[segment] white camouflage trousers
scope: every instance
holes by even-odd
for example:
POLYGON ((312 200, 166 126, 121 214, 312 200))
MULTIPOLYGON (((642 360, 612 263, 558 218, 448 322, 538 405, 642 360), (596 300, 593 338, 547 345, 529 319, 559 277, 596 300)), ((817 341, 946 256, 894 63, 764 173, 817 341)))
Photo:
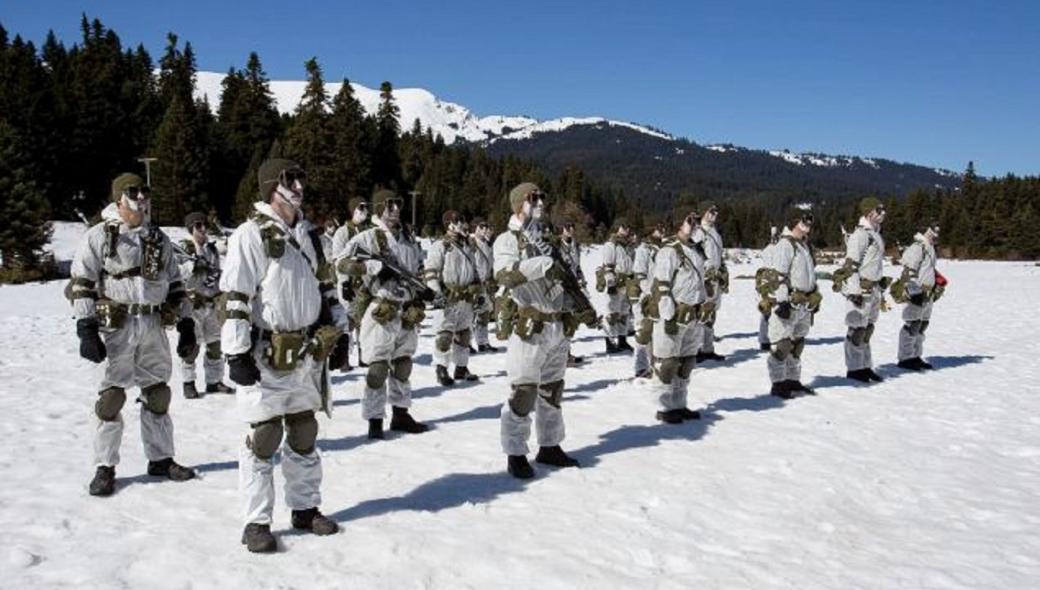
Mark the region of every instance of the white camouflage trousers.
MULTIPOLYGON (((204 376, 206 385, 222 382, 224 375, 224 361, 220 348, 221 326, 215 306, 211 305, 194 309, 192 314, 195 324, 196 340, 199 344, 199 355, 203 355, 204 376)), ((195 381, 197 356, 190 359, 181 359, 182 377, 185 382, 195 381)))
POLYGON ((695 365, 695 360, 703 341, 703 324, 695 320, 687 324, 678 323, 676 334, 668 334, 665 327, 666 321, 654 321, 653 339, 652 343, 655 364, 657 368, 655 382, 660 408, 665 411, 686 408, 690 381, 688 372, 685 377, 677 372, 673 375, 669 374, 671 382, 665 382, 663 373, 673 372, 665 367, 669 364, 673 366, 684 363, 692 370, 695 365))
POLYGON ((850 371, 873 368, 870 340, 876 322, 879 316, 882 295, 880 288, 876 287, 871 290, 863 293, 863 305, 859 308, 851 301, 846 302, 846 316, 845 321, 848 331, 844 344, 846 367, 850 371))
MULTIPOLYGON (((542 447, 559 445, 564 439, 565 431, 562 409, 545 400, 543 386, 563 381, 571 342, 565 336, 562 322, 544 322, 543 331, 524 340, 514 332, 508 339, 506 364, 511 386, 528 385, 538 386, 538 393, 533 411, 538 445, 542 447)), ((529 452, 528 441, 530 437, 532 420, 530 414, 523 416, 515 414, 508 400, 503 405, 501 413, 501 446, 506 455, 525 455, 529 452)))
POLYGON ((361 406, 362 416, 365 420, 385 418, 387 401, 394 407, 408 408, 412 405, 410 380, 397 378, 393 369, 395 359, 411 359, 417 350, 418 337, 417 328, 404 329, 401 324, 400 314, 383 325, 372 316, 376 303, 369 305, 361 321, 359 338, 362 354, 362 360, 370 365, 379 361, 385 362, 391 368, 384 384, 379 387, 371 387, 366 383, 361 406))
POLYGON ((452 362, 456 366, 467 367, 470 355, 470 341, 472 337, 471 329, 474 323, 474 309, 473 304, 467 301, 456 301, 445 306, 440 320, 435 328, 436 337, 433 355, 436 364, 448 367, 452 362))
POLYGON ((772 349, 767 357, 767 365, 770 379, 773 384, 788 380, 801 381, 801 356, 805 338, 808 333, 812 323, 812 314, 805 306, 792 306, 790 318, 785 320, 772 313, 768 322, 768 334, 772 349))
POLYGON ((925 332, 932 313, 933 301, 926 299, 923 305, 908 304, 904 306, 902 317, 904 324, 899 333, 898 356, 899 361, 915 358, 921 358, 923 351, 923 345, 925 338, 925 332))

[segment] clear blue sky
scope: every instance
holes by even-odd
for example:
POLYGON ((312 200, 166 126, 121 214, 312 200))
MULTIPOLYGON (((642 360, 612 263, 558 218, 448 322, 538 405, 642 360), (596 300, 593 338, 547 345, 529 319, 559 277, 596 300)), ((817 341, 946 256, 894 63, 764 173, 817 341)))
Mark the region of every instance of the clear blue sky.
POLYGON ((256 50, 272 79, 303 79, 303 60, 316 55, 330 81, 346 76, 371 88, 386 79, 398 87, 421 87, 482 114, 523 114, 538 118, 597 115, 652 125, 701 143, 729 142, 743 146, 876 156, 960 170, 973 159, 980 174, 1040 174, 1040 1, 732 1, 728 2, 540 1, 401 2, 396 0, 342 1, 161 2, 114 0, 102 2, 0 0, 0 22, 8 31, 39 43, 50 28, 68 45, 78 41, 80 12, 99 18, 128 44, 143 43, 157 60, 170 30, 194 45, 201 70, 222 71, 243 65, 249 51, 256 50))

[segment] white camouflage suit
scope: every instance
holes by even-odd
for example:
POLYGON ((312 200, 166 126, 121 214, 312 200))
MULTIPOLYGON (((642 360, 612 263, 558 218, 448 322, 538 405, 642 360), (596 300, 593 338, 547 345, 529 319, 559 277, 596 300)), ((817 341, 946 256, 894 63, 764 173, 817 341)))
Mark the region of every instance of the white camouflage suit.
POLYGON ((471 236, 470 241, 470 247, 477 270, 478 279, 483 286, 481 294, 474 307, 473 333, 475 341, 478 346, 485 346, 490 344, 488 327, 494 310, 493 301, 495 290, 493 279, 493 253, 491 244, 483 238, 478 236, 471 236))
POLYGON ((648 344, 641 343, 639 333, 644 320, 642 305, 642 300, 649 296, 653 279, 652 273, 655 255, 660 248, 660 243, 649 239, 642 241, 635 251, 633 266, 633 275, 638 282, 640 294, 638 298, 630 299, 634 325, 637 331, 634 358, 634 370, 637 375, 651 368, 651 358, 649 352, 653 349, 648 349, 648 344))
POLYGON ((422 305, 415 290, 397 277, 390 277, 385 280, 377 278, 383 264, 375 260, 363 260, 362 250, 371 254, 382 254, 396 261, 403 269, 418 276, 422 253, 415 242, 402 231, 393 231, 377 216, 372 216, 372 226, 351 239, 342 249, 336 251, 337 268, 343 270, 349 265, 363 272, 363 286, 373 298, 363 313, 360 324, 359 339, 362 360, 369 364, 361 407, 362 417, 367 420, 384 419, 388 400, 391 406, 406 409, 412 405, 410 378, 412 370, 412 358, 416 352, 418 339, 418 325, 406 326, 402 324, 402 314, 405 304, 422 305), (391 310, 387 316, 379 316, 386 321, 381 321, 373 315, 380 309, 391 310))
POLYGON ((700 249, 691 241, 682 242, 677 238, 669 238, 655 255, 652 276, 658 283, 657 292, 651 295, 657 298, 658 315, 655 319, 652 340, 653 352, 657 366, 657 379, 658 399, 661 409, 666 411, 686 408, 690 376, 696 364, 696 356, 703 342, 703 325, 698 319, 700 307, 706 299, 704 283, 704 257, 700 249))
POLYGON ((615 237, 603 245, 601 267, 606 288, 607 306, 603 321, 603 328, 605 336, 609 338, 614 338, 627 335, 630 318, 632 311, 630 302, 626 294, 627 281, 631 278, 633 270, 633 253, 631 247, 626 243, 624 238, 615 237))
POLYGON ((862 296, 862 306, 857 305, 851 298, 847 300, 845 321, 848 331, 844 345, 846 366, 849 371, 871 369, 873 365, 870 341, 879 315, 883 292, 880 284, 883 274, 883 265, 885 248, 883 239, 880 234, 865 218, 861 218, 857 227, 849 237, 846 244, 846 264, 855 269, 842 288, 843 294, 848 298, 858 296, 862 296))
POLYGON ((427 253, 424 272, 424 280, 433 291, 444 296, 445 304, 441 317, 435 328, 436 338, 433 354, 436 364, 447 367, 453 363, 457 367, 468 367, 476 298, 483 292, 473 251, 464 237, 451 234, 433 243, 427 253))
POLYGON ((903 307, 902 316, 904 325, 899 334, 898 361, 922 357, 926 330, 929 324, 934 300, 936 256, 934 246, 921 233, 915 235, 914 242, 904 250, 900 261, 907 279, 906 291, 908 296, 912 295, 923 294, 925 298, 921 306, 909 302, 903 307))
POLYGON ((780 276, 780 285, 773 295, 778 305, 788 301, 791 305, 790 317, 785 319, 772 312, 767 330, 772 349, 766 360, 771 383, 801 380, 801 355, 805 345, 805 338, 811 328, 813 311, 806 297, 817 290, 814 262, 809 246, 802 240, 795 239, 790 229, 785 228, 779 242, 773 246, 768 266, 780 276))
POLYGON ((564 440, 565 431, 561 405, 570 341, 566 335, 562 315, 565 310, 565 294, 561 283, 546 276, 554 264, 552 257, 544 255, 528 242, 525 229, 529 229, 533 235, 542 235, 537 222, 530 222, 527 228, 515 214, 509 221, 508 230, 497 237, 493 245, 495 278, 499 284, 509 289, 509 295, 518 307, 516 326, 508 340, 506 365, 513 391, 501 411, 501 443, 505 455, 527 455, 531 429, 531 411, 535 413, 535 426, 538 446, 543 447, 557 446, 564 440), (540 321, 520 322, 523 313, 539 314, 540 321), (531 331, 527 337, 522 337, 517 331, 531 331))
MULTIPOLYGON (((219 278, 221 273, 219 252, 213 242, 208 241, 201 245, 190 238, 181 242, 186 255, 179 255, 180 271, 193 308, 192 314, 195 324, 196 339, 204 353, 204 375, 206 385, 220 383, 224 375, 224 363, 221 351, 221 327, 216 306, 216 298, 220 295, 219 278)), ((198 355, 194 357, 182 359, 182 374, 184 382, 193 382, 196 374, 195 361, 198 355)))
POLYGON ((299 351, 297 366, 290 370, 275 370, 271 365, 272 334, 301 333, 308 344, 325 304, 334 325, 344 331, 347 326, 345 312, 339 304, 332 283, 318 281, 319 255, 309 233, 315 226, 302 219, 290 228, 267 203, 254 203, 255 215, 237 228, 229 238, 225 267, 220 280, 220 289, 228 293, 227 316, 221 331, 221 348, 226 355, 251 354, 261 375, 258 384, 237 387, 236 399, 240 417, 252 427, 239 454, 239 486, 244 498, 244 523, 271 524, 275 498, 273 475, 275 454, 281 447, 286 503, 292 510, 306 510, 321 505, 322 460, 315 447, 319 427, 314 413, 324 406, 323 397, 329 386, 325 363, 306 350, 299 351), (278 256, 276 242, 282 243, 283 251, 278 256))
POLYGON ((179 317, 191 317, 191 310, 169 238, 155 226, 146 223, 132 229, 121 220, 115 203, 104 208, 101 222, 90 228, 74 257, 71 268, 73 305, 77 319, 99 318, 100 333, 107 351, 107 360, 99 366, 101 374, 98 400, 95 406, 94 462, 96 466, 116 466, 119 462, 119 451, 124 426, 121 411, 126 399, 126 389, 140 387, 140 429, 145 455, 150 462, 174 457, 173 423, 168 412, 171 395, 167 382, 172 372, 171 349, 159 314, 159 306, 167 302, 176 306, 179 317), (108 301, 127 312, 121 327, 104 319, 114 315, 105 311, 108 301), (153 276, 145 267, 145 249, 158 252, 153 276))
POLYGON ((703 321, 701 353, 714 353, 715 334, 714 327, 723 292, 728 289, 727 271, 724 258, 724 251, 722 239, 714 224, 703 223, 696 228, 692 241, 700 244, 705 254, 705 279, 706 301, 714 308, 703 321))

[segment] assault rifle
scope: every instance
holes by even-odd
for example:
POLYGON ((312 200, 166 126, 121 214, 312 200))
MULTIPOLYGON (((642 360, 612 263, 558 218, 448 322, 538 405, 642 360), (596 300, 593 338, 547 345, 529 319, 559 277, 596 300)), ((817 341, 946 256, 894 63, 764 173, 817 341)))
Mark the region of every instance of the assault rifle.
POLYGON ((566 270, 561 282, 565 292, 574 302, 576 306, 576 312, 581 315, 590 315, 595 318, 595 323, 587 323, 591 326, 600 321, 591 302, 581 287, 579 280, 557 246, 543 239, 543 229, 540 223, 532 223, 525 231, 526 240, 542 255, 549 256, 558 265, 566 270))
POLYGON ((435 294, 419 277, 405 269, 395 257, 389 256, 382 253, 374 254, 359 245, 351 256, 361 261, 372 260, 380 262, 382 266, 391 272, 400 280, 413 289, 419 295, 421 299, 428 301, 432 300, 435 294))

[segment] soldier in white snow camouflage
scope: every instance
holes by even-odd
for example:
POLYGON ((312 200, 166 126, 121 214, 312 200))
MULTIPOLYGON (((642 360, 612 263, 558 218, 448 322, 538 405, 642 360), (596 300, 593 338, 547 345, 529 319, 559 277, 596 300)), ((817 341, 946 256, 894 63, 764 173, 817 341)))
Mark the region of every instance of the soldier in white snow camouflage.
POLYGON ((700 206, 702 216, 693 236, 693 241, 700 245, 705 255, 705 285, 707 301, 713 310, 705 314, 703 321, 702 335, 703 341, 698 354, 698 362, 724 360, 724 356, 716 354, 714 350, 715 334, 714 327, 722 296, 729 291, 729 278, 722 239, 716 227, 719 212, 716 203, 708 202, 700 206))
POLYGON ((904 324, 899 333, 898 358, 898 367, 916 371, 934 368, 931 364, 923 360, 922 356, 926 330, 929 325, 934 302, 944 293, 945 281, 936 270, 937 257, 935 247, 940 235, 940 228, 938 222, 929 222, 914 238, 914 242, 904 250, 900 262, 904 269, 900 281, 903 285, 901 298, 905 304, 902 314, 904 324))

